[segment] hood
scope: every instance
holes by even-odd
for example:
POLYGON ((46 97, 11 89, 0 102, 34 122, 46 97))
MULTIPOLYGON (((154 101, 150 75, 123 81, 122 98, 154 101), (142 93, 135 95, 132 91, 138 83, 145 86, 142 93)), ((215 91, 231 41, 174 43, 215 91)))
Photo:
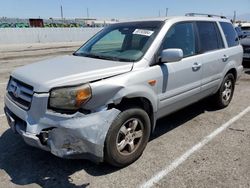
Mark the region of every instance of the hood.
POLYGON ((250 36, 249 36, 245 38, 240 40, 241 45, 246 46, 250 46, 250 36))
POLYGON ((131 71, 134 63, 112 61, 108 60, 104 60, 85 57, 74 56, 70 55, 71 56, 64 56, 46 60, 31 64, 18 68, 12 72, 12 76, 17 79, 29 85, 33 86, 35 92, 48 92, 52 88, 56 87, 74 85, 88 82, 113 76, 131 71))

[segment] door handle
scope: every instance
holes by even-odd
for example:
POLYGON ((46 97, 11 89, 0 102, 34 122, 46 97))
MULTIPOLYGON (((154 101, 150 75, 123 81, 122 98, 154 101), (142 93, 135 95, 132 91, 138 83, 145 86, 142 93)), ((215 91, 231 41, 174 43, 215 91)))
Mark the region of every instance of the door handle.
POLYGON ((228 62, 227 61, 229 58, 229 56, 225 55, 222 57, 222 61, 224 62, 228 62))
POLYGON ((197 63, 194 63, 192 67, 193 71, 197 71, 201 68, 201 64, 196 62, 197 63))

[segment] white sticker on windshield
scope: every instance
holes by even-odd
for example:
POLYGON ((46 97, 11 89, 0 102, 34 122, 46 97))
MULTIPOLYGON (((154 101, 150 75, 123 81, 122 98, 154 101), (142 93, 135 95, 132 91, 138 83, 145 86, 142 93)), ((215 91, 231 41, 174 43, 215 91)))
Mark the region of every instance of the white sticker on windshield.
POLYGON ((154 32, 154 31, 142 29, 134 29, 136 30, 132 33, 134 34, 147 36, 151 36, 154 32))

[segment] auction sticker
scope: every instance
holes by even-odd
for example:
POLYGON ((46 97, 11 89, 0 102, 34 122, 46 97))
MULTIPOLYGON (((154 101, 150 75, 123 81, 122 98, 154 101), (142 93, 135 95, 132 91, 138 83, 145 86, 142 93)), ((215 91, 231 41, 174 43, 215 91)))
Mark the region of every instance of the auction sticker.
POLYGON ((146 36, 151 36, 154 32, 154 31, 142 29, 134 29, 136 30, 132 33, 134 34, 146 36))

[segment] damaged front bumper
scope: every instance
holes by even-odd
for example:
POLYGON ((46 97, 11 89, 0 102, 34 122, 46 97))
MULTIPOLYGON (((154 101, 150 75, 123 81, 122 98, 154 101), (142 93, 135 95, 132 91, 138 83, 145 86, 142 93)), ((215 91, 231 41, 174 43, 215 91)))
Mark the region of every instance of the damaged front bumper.
MULTIPOLYGON (((58 157, 67 158, 72 158, 89 159, 95 162, 102 162, 104 157, 104 146, 106 135, 111 124, 120 112, 119 110, 115 109, 104 110, 86 115, 78 112, 72 115, 65 115, 53 112, 44 111, 43 116, 39 116, 42 118, 34 118, 27 112, 17 106, 7 97, 5 97, 5 113, 10 126, 14 132, 16 132, 21 135, 26 143, 32 146, 37 147, 50 152, 58 157)), ((46 96, 34 96, 33 101, 33 105, 35 100, 37 105, 38 103, 43 101, 40 97, 44 97, 45 101, 46 96)), ((36 106, 31 106, 30 112, 36 106)))
POLYGON ((102 111, 88 115, 81 115, 71 119, 59 122, 60 128, 56 128, 51 130, 49 134, 48 140, 48 144, 53 154, 60 157, 72 158, 88 158, 88 155, 94 157, 93 161, 99 161, 99 162, 103 161, 104 144, 106 136, 110 126, 114 120, 120 112, 119 110, 115 109, 108 110, 102 111))

